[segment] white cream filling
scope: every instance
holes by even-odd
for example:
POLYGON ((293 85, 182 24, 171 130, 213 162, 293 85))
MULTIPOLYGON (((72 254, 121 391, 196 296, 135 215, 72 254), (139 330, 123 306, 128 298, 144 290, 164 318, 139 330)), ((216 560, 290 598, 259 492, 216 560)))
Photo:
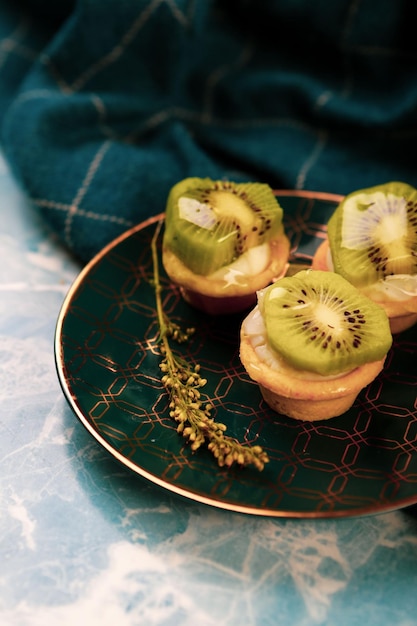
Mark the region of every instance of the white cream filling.
MULTIPOLYGON (((259 359, 266 365, 275 371, 291 375, 293 377, 303 380, 320 381, 333 380, 346 375, 346 372, 340 374, 329 376, 325 376, 304 370, 299 370, 294 368, 282 359, 270 345, 268 341, 264 320, 259 306, 256 306, 246 318, 243 323, 243 329, 256 353, 259 359)), ((262 291, 257 294, 262 298, 262 291)))
POLYGON ((217 281, 221 280, 225 281, 228 285, 242 283, 242 280, 249 276, 254 276, 263 272, 267 267, 270 262, 270 247, 268 242, 263 244, 250 248, 230 264, 217 270, 206 277, 210 280, 217 281))
POLYGON ((362 290, 369 297, 376 301, 406 301, 413 297, 417 297, 417 275, 405 275, 400 274, 396 275, 388 276, 383 280, 379 281, 362 290))

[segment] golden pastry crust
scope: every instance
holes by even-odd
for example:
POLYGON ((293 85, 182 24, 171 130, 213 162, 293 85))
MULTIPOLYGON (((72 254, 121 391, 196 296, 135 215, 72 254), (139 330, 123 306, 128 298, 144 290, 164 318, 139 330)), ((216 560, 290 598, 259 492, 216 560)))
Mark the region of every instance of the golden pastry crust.
POLYGON ((271 260, 267 268, 258 274, 251 276, 245 276, 243 281, 230 284, 225 280, 213 280, 205 276, 195 274, 181 262, 179 258, 167 248, 163 248, 162 259, 165 270, 172 281, 181 287, 186 292, 190 292, 214 298, 245 296, 252 294, 266 286, 284 273, 287 267, 290 248, 290 241, 284 233, 270 241, 271 260))
MULTIPOLYGON (((402 301, 388 300, 380 300, 376 301, 379 305, 383 307, 389 319, 391 332, 394 334, 401 332, 411 327, 417 323, 417 312, 412 310, 416 306, 414 297, 407 300, 402 301)), ((325 271, 329 271, 327 260, 329 246, 327 238, 318 248, 312 260, 312 268, 325 271)))
POLYGON ((327 255, 329 248, 329 244, 326 238, 319 246, 316 251, 313 257, 312 262, 312 266, 311 264, 312 269, 327 271, 329 270, 327 262, 327 255))
POLYGON ((240 359, 250 377, 257 382, 265 402, 275 411, 293 418, 308 421, 325 420, 343 414, 351 407, 360 391, 376 378, 382 370, 386 357, 378 361, 361 366, 342 376, 323 380, 308 380, 292 377, 289 371, 277 371, 260 360, 246 332, 244 323, 241 328, 240 359))
POLYGON ((411 328, 417 321, 417 313, 408 311, 398 302, 390 302, 378 302, 385 310, 389 319, 390 327, 392 334, 396 334, 411 328))

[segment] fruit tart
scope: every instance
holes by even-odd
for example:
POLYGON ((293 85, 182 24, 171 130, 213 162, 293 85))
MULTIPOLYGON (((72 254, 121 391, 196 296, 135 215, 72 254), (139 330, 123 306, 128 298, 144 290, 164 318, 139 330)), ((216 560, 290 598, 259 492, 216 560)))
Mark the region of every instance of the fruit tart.
POLYGON ((283 227, 283 211, 272 190, 267 184, 254 182, 240 183, 213 180, 209 178, 188 178, 176 184, 171 190, 167 201, 162 253, 162 260, 165 270, 172 281, 179 286, 184 299, 193 306, 210 314, 222 314, 233 313, 247 309, 255 304, 257 291, 284 275, 288 265, 290 244, 283 227))
POLYGON ((387 316, 383 308, 363 295, 344 278, 332 272, 308 269, 281 279, 258 293, 258 303, 242 322, 240 338, 240 356, 242 364, 251 378, 258 384, 264 400, 276 412, 305 421, 323 420, 335 417, 347 411, 351 407, 360 391, 375 379, 382 370, 386 356, 392 344, 392 337, 387 316))
POLYGON ((384 308, 389 318, 392 333, 398 333, 417 323, 417 190, 408 184, 400 182, 391 182, 356 191, 346 196, 336 209, 329 221, 327 237, 318 249, 313 259, 312 268, 333 271, 344 277, 366 295, 384 308))

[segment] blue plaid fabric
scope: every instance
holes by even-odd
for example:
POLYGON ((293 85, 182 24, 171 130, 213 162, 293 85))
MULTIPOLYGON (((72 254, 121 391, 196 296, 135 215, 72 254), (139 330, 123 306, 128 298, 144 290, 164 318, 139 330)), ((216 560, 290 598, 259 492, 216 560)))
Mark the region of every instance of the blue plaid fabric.
POLYGON ((127 227, 163 210, 169 188, 187 175, 267 182, 275 187, 317 190, 341 193, 395 179, 417 185, 417 172, 414 148, 417 138, 417 50, 413 3, 406 0, 316 0, 58 0, 0 0, 0 119, 3 150, 28 196, 66 245, 84 262, 127 227))

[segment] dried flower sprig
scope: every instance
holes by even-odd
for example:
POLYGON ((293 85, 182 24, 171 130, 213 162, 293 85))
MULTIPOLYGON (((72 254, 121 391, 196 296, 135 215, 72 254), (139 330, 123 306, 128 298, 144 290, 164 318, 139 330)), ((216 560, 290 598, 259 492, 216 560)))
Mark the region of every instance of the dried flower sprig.
POLYGON ((157 226, 152 241, 152 252, 156 306, 159 328, 159 339, 161 343, 161 353, 163 357, 160 368, 163 373, 162 381, 170 396, 170 415, 177 423, 177 432, 183 436, 190 444, 190 448, 195 453, 204 443, 215 457, 219 466, 230 467, 235 464, 242 466, 254 465, 260 472, 269 460, 268 456, 261 447, 257 445, 253 446, 241 444, 235 439, 224 434, 227 428, 224 424, 216 422, 212 416, 213 404, 208 400, 203 399, 200 390, 208 381, 201 376, 199 364, 191 365, 171 350, 170 339, 180 343, 186 342, 195 330, 191 328, 183 330, 168 318, 162 306, 158 256, 157 251, 157 242, 162 224, 161 220, 157 226))

